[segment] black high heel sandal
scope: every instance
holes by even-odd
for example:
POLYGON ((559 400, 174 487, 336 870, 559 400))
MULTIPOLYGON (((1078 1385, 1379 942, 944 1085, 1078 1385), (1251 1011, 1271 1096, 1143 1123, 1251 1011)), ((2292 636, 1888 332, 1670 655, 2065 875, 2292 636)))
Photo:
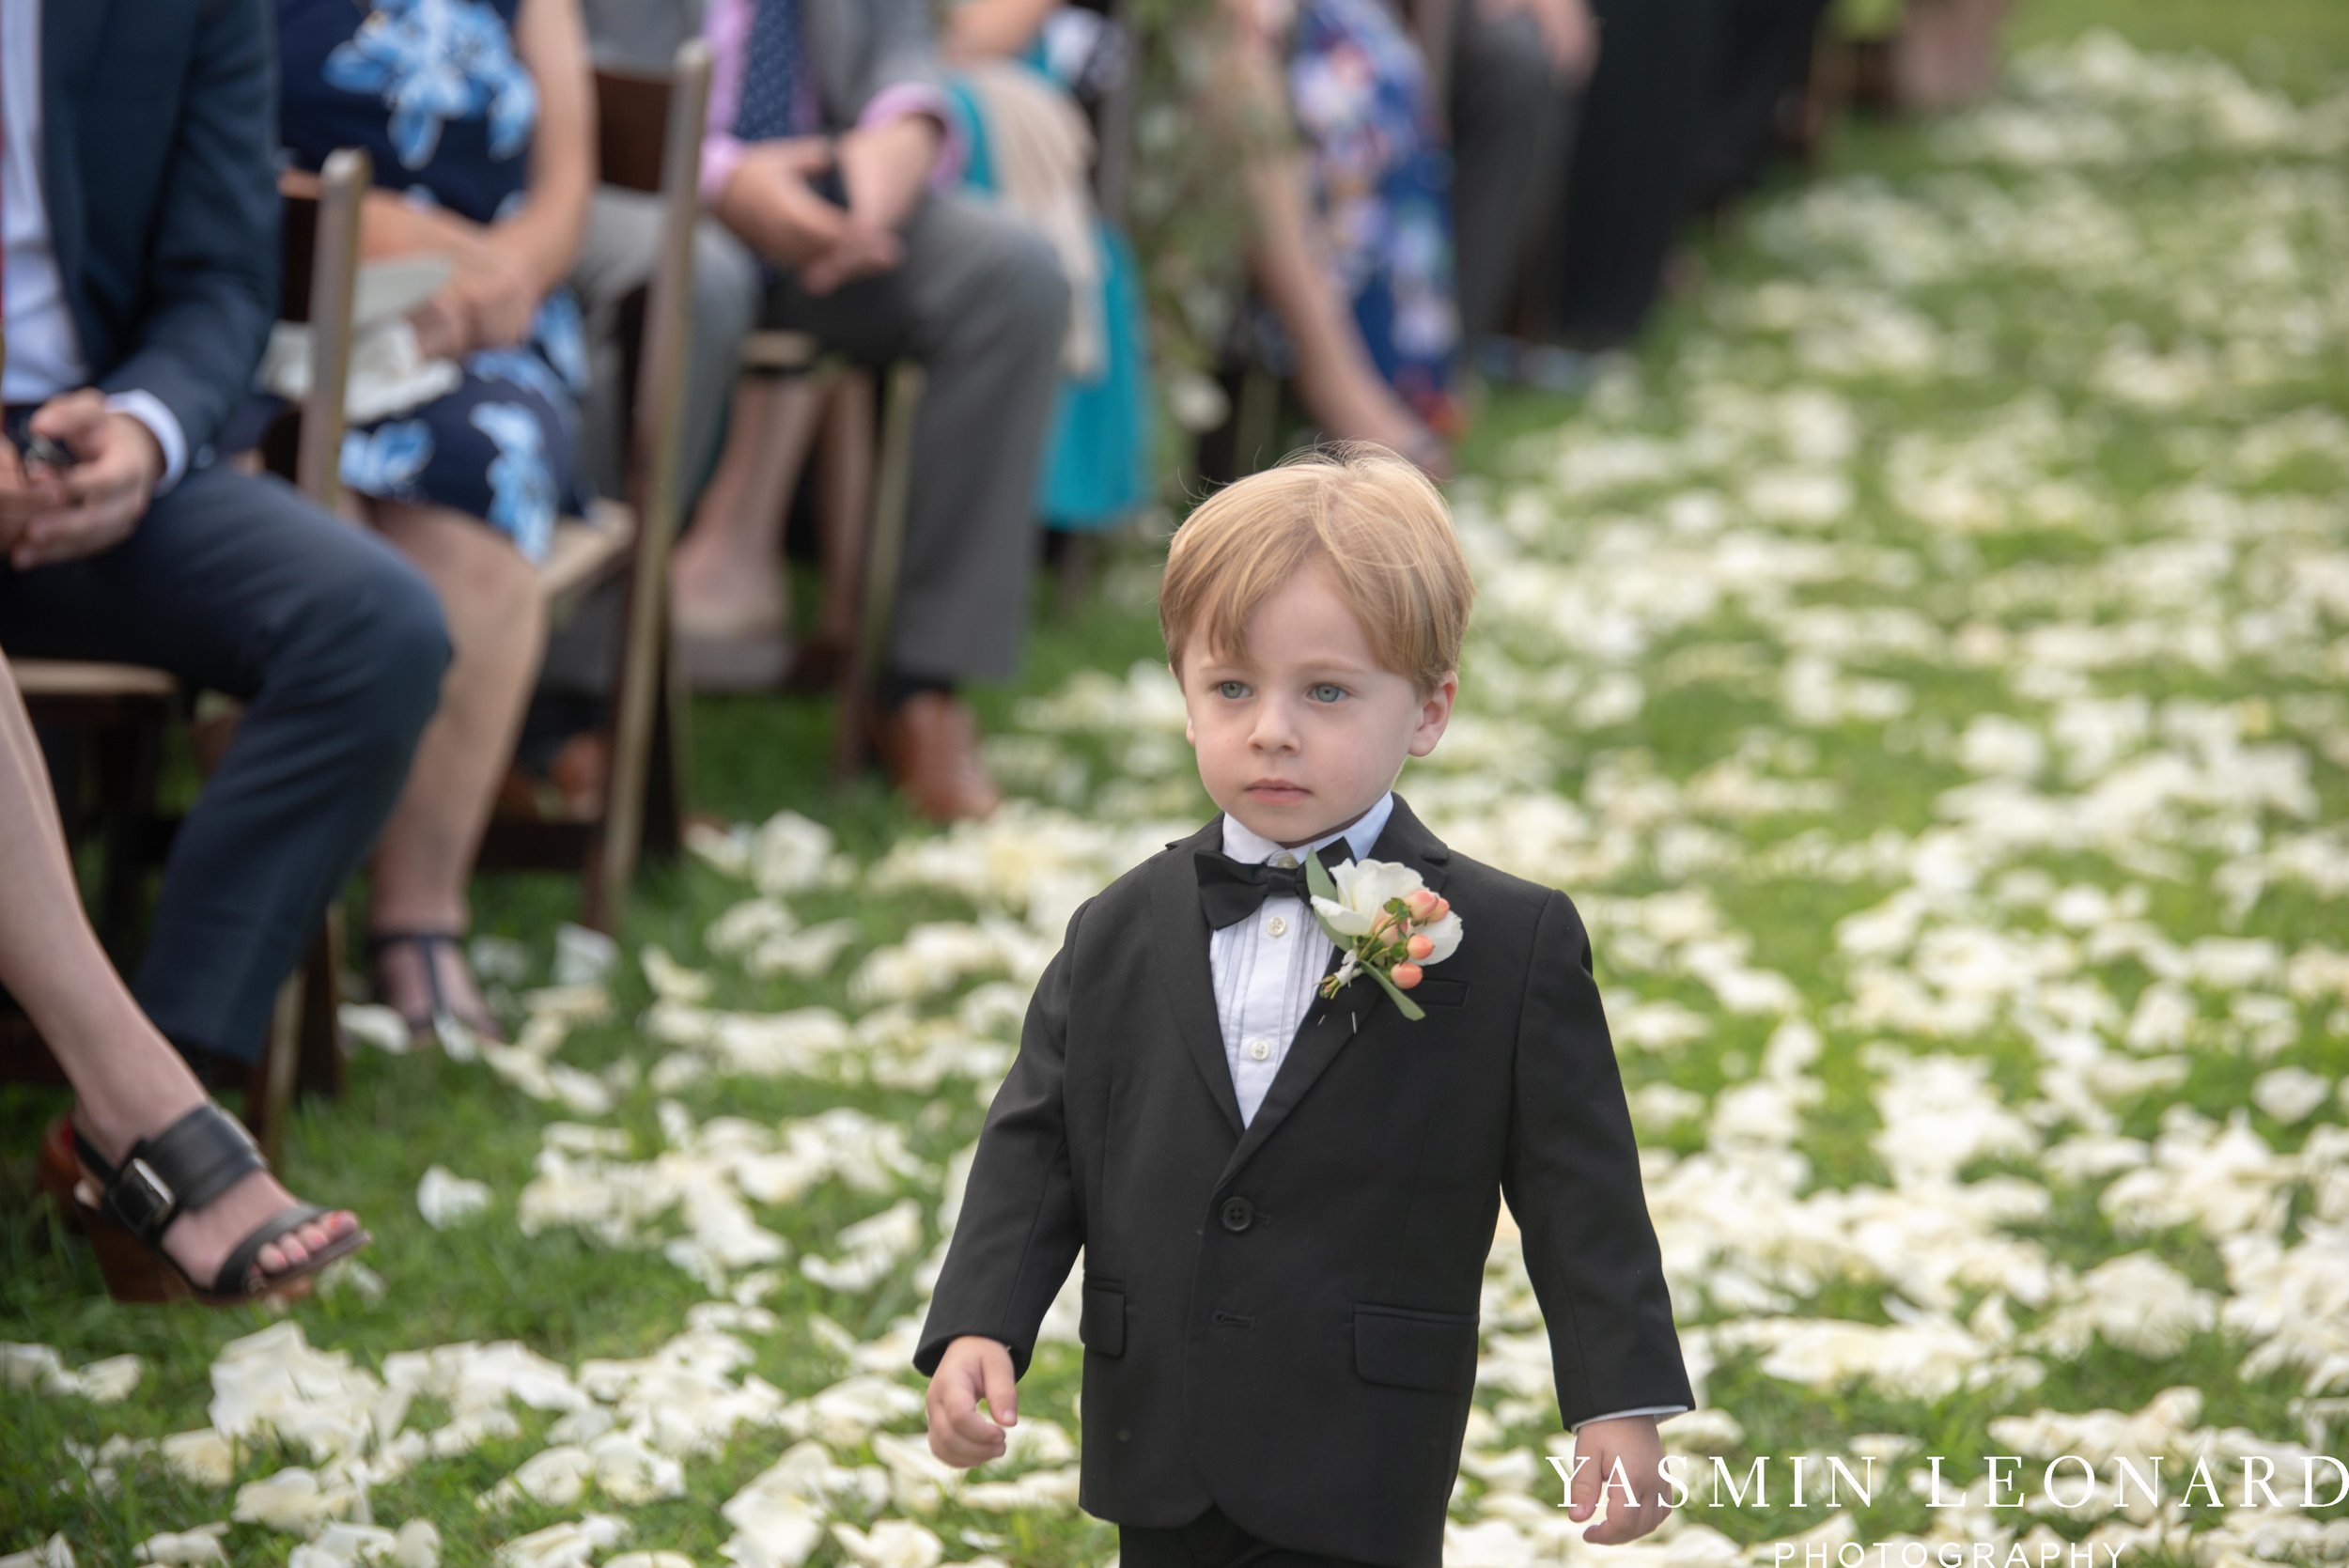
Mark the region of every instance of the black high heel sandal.
POLYGON ((252 1174, 270 1168, 246 1129, 217 1104, 208 1102, 192 1110, 159 1135, 135 1141, 118 1167, 107 1162, 77 1126, 71 1133, 73 1155, 85 1173, 72 1189, 73 1212, 91 1242, 113 1299, 129 1302, 164 1301, 189 1296, 209 1305, 238 1305, 280 1292, 372 1243, 370 1233, 359 1227, 312 1251, 303 1263, 271 1273, 258 1267, 261 1249, 335 1211, 292 1201, 244 1236, 230 1251, 210 1281, 198 1282, 163 1246, 163 1237, 180 1216, 203 1209, 252 1174))
POLYGON ((504 1044, 506 1037, 502 1025, 485 1014, 463 1015, 450 1007, 435 961, 436 951, 444 947, 457 950, 460 963, 463 959, 463 933, 447 931, 393 931, 369 934, 365 946, 375 973, 376 993, 380 1001, 387 992, 381 979, 381 954, 395 947, 419 948, 430 1011, 421 1015, 400 1014, 401 1021, 408 1029, 412 1046, 445 1049, 444 1029, 453 1022, 482 1040, 504 1044))

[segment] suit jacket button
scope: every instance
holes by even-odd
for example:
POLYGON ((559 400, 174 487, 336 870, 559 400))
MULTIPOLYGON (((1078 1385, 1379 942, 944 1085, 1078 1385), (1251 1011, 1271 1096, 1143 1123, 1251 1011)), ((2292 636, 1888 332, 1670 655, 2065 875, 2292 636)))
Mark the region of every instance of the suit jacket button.
POLYGON ((1244 1197, 1235 1196, 1225 1201, 1221 1211, 1221 1222, 1227 1231, 1237 1234, 1246 1231, 1252 1224, 1253 1210, 1252 1202, 1244 1197))

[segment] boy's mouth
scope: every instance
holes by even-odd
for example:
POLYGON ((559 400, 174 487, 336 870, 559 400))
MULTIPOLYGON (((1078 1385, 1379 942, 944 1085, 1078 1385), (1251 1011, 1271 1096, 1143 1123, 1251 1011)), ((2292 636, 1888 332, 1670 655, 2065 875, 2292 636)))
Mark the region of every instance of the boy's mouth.
POLYGON ((1247 787, 1247 793, 1257 800, 1274 803, 1291 802, 1304 799, 1311 793, 1305 787, 1285 780, 1269 779, 1254 781, 1247 787))

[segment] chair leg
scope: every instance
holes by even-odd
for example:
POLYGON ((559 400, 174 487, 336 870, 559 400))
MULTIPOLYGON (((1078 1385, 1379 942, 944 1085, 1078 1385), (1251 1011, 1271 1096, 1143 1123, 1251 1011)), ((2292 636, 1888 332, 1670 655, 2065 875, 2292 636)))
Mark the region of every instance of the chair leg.
POLYGON ((824 565, 815 642, 833 648, 844 661, 857 637, 862 597, 859 577, 860 551, 870 522, 876 474, 875 394, 868 374, 850 372, 827 390, 817 477, 819 550, 824 565))
POLYGON ((99 770, 99 832, 104 847, 104 866, 98 902, 98 928, 103 946, 117 967, 128 972, 133 962, 148 862, 145 853, 146 824, 154 815, 164 738, 165 715, 132 713, 122 724, 101 733, 94 745, 99 770))
POLYGON ((299 1069, 306 975, 300 969, 281 986, 262 1058, 251 1069, 246 1094, 245 1121, 266 1158, 274 1166, 280 1162, 285 1128, 289 1118, 299 1069))
POLYGON ((345 918, 339 902, 329 907, 304 969, 295 1086, 296 1094, 338 1098, 344 1090, 346 1060, 339 1029, 340 970, 345 946, 345 918))
POLYGON ((644 858, 671 860, 683 850, 686 804, 689 798, 686 782, 688 711, 676 661, 662 652, 649 752, 645 812, 641 839, 644 858))
POLYGON ((877 464, 871 525, 859 557, 860 619, 843 679, 833 765, 835 782, 844 784, 857 772, 872 743, 873 702, 885 661, 902 561, 910 486, 912 433, 925 377, 920 365, 903 360, 890 368, 877 464))
POLYGON ((1091 534, 1074 533, 1064 537, 1055 584, 1056 612, 1064 618, 1075 613, 1091 597, 1099 564, 1098 539, 1091 534))
POLYGON ((1236 418, 1235 478, 1259 472, 1273 459, 1278 440, 1283 386, 1280 380, 1260 365, 1252 363, 1244 373, 1236 418))

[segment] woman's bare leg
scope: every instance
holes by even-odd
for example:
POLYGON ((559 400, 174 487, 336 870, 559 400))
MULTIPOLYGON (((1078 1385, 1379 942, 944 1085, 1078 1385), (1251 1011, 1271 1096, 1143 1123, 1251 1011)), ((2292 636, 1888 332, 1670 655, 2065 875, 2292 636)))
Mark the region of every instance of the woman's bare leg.
MULTIPOLYGON (((176 1049, 156 1032, 115 972, 88 923, 74 882, 50 783, 34 732, 5 661, 0 660, 0 885, 11 890, 0 902, 0 983, 19 1003, 62 1066, 77 1098, 76 1120, 101 1153, 116 1163, 139 1138, 159 1134, 208 1097, 176 1049)), ((293 1201, 272 1175, 257 1172, 201 1210, 185 1213, 165 1234, 164 1246, 192 1277, 208 1284, 236 1243, 293 1201)), ((272 1273, 301 1265, 317 1249, 356 1228, 352 1215, 337 1211, 259 1250, 259 1265, 272 1273)))
MULTIPOLYGON (((1254 224, 1249 257, 1258 287, 1286 329, 1299 353, 1298 393, 1314 420, 1333 438, 1379 442, 1421 460, 1440 462, 1441 442, 1380 377, 1355 323, 1350 305, 1333 287, 1325 270, 1304 155, 1293 149, 1258 147, 1250 149, 1245 175, 1254 224)), ((1240 124, 1268 125, 1287 116, 1285 90, 1268 39, 1244 24, 1235 28, 1226 55, 1233 65, 1224 81, 1240 98, 1240 124)))
POLYGON ((808 455, 824 400, 824 386, 811 377, 779 378, 748 376, 738 383, 729 432, 717 467, 694 514, 692 525, 678 542, 671 562, 673 601, 681 624, 721 634, 734 630, 780 632, 789 626, 788 601, 783 588, 782 538, 791 489, 808 455))
MULTIPOLYGON (((441 600, 454 650, 439 710, 420 740, 405 787, 386 825, 374 858, 369 920, 373 931, 464 931, 471 922, 467 887, 499 787, 510 769, 522 720, 545 648, 546 616, 536 568, 505 537, 464 514, 447 508, 379 501, 371 504, 374 524, 429 579, 441 600)), ((380 970, 389 1004, 411 1017, 430 1011, 426 949, 400 945, 382 954, 380 970)), ((451 1010, 465 1017, 486 1016, 487 1007, 462 956, 443 947, 429 954, 451 1010)))

